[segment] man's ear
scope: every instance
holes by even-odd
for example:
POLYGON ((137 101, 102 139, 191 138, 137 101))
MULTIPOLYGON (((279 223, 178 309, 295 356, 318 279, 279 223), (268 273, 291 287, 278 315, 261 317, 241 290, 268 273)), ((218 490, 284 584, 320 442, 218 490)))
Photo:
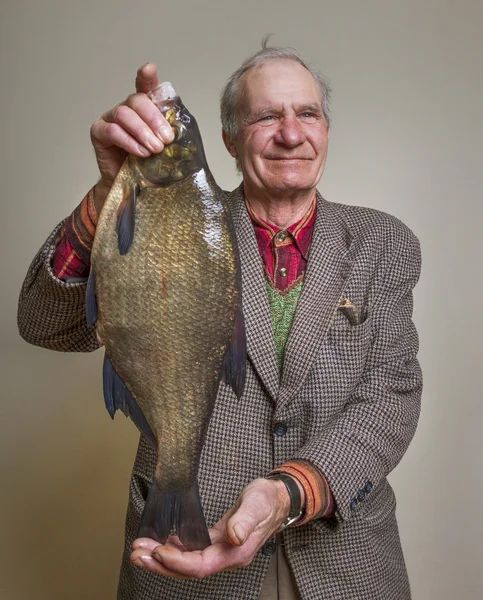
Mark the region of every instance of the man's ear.
POLYGON ((238 158, 238 154, 234 143, 226 131, 222 130, 222 136, 225 146, 230 154, 233 158, 238 158))

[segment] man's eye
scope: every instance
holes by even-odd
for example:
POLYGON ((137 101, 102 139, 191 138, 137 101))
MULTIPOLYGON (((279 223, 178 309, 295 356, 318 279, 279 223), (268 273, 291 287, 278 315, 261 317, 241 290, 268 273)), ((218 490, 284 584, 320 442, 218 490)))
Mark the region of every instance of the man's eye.
POLYGON ((261 117, 260 121, 269 121, 273 119, 273 116, 269 115, 268 115, 261 117))

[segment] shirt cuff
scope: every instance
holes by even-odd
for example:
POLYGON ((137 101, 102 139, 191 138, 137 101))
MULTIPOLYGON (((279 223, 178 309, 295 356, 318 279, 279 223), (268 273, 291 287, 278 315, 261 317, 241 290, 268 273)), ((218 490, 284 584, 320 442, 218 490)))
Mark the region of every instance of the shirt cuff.
POLYGON ((60 279, 66 279, 72 277, 87 277, 90 269, 90 256, 99 215, 95 202, 94 188, 92 188, 71 215, 67 218, 56 242, 57 246, 52 259, 53 274, 60 279))
POLYGON ((305 496, 305 509, 304 513, 300 519, 294 526, 299 526, 315 518, 328 517, 332 516, 335 511, 335 502, 327 481, 322 473, 310 462, 303 460, 293 460, 285 463, 271 472, 270 475, 281 473, 285 473, 293 477, 300 483, 304 490, 305 496))

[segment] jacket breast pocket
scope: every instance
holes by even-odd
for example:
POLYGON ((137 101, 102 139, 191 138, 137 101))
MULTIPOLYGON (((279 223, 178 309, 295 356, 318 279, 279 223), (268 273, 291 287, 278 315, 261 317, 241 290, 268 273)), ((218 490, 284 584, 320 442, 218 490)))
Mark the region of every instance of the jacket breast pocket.
POLYGON ((335 352, 342 356, 348 357, 353 356, 355 357, 365 355, 370 346, 372 331, 372 320, 369 318, 359 325, 350 325, 347 320, 336 319, 328 331, 327 340, 328 345, 332 347, 335 352))
POLYGON ((345 399, 354 389, 358 384, 363 373, 369 351, 371 347, 372 333, 372 326, 370 318, 359 325, 350 325, 345 318, 341 320, 336 319, 328 331, 316 369, 320 374, 320 379, 324 382, 331 394, 335 394, 341 399, 345 399))

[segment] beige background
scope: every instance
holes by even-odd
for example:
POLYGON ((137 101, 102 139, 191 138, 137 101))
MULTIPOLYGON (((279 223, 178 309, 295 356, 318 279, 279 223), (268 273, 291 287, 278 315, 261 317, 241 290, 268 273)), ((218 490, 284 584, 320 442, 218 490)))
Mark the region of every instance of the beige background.
POLYGON ((483 412, 481 231, 483 67, 483 8, 481 0, 347 0, 343 1, 227 0, 169 2, 104 0, 2 0, 0 8, 2 266, 0 447, 1 475, 0 514, 1 523, 0 600, 106 600, 115 597, 129 476, 137 437, 135 427, 121 416, 111 423, 101 398, 100 352, 90 355, 62 355, 29 346, 18 337, 15 321, 17 295, 29 261, 54 225, 72 210, 97 177, 89 139, 89 125, 103 112, 131 92, 136 68, 148 60, 156 61, 164 78, 170 78, 200 123, 209 161, 220 185, 231 189, 238 183, 234 167, 221 142, 217 96, 225 80, 245 56, 257 50, 263 33, 274 32, 273 44, 292 45, 330 77, 333 87, 333 126, 328 165, 320 189, 329 200, 366 205, 388 211, 405 221, 422 240, 424 271, 416 293, 415 319, 421 335, 421 360, 425 374, 423 413, 417 435, 400 467, 390 476, 398 497, 398 518, 415 600, 480 599, 483 595, 483 482, 481 429, 483 412))

